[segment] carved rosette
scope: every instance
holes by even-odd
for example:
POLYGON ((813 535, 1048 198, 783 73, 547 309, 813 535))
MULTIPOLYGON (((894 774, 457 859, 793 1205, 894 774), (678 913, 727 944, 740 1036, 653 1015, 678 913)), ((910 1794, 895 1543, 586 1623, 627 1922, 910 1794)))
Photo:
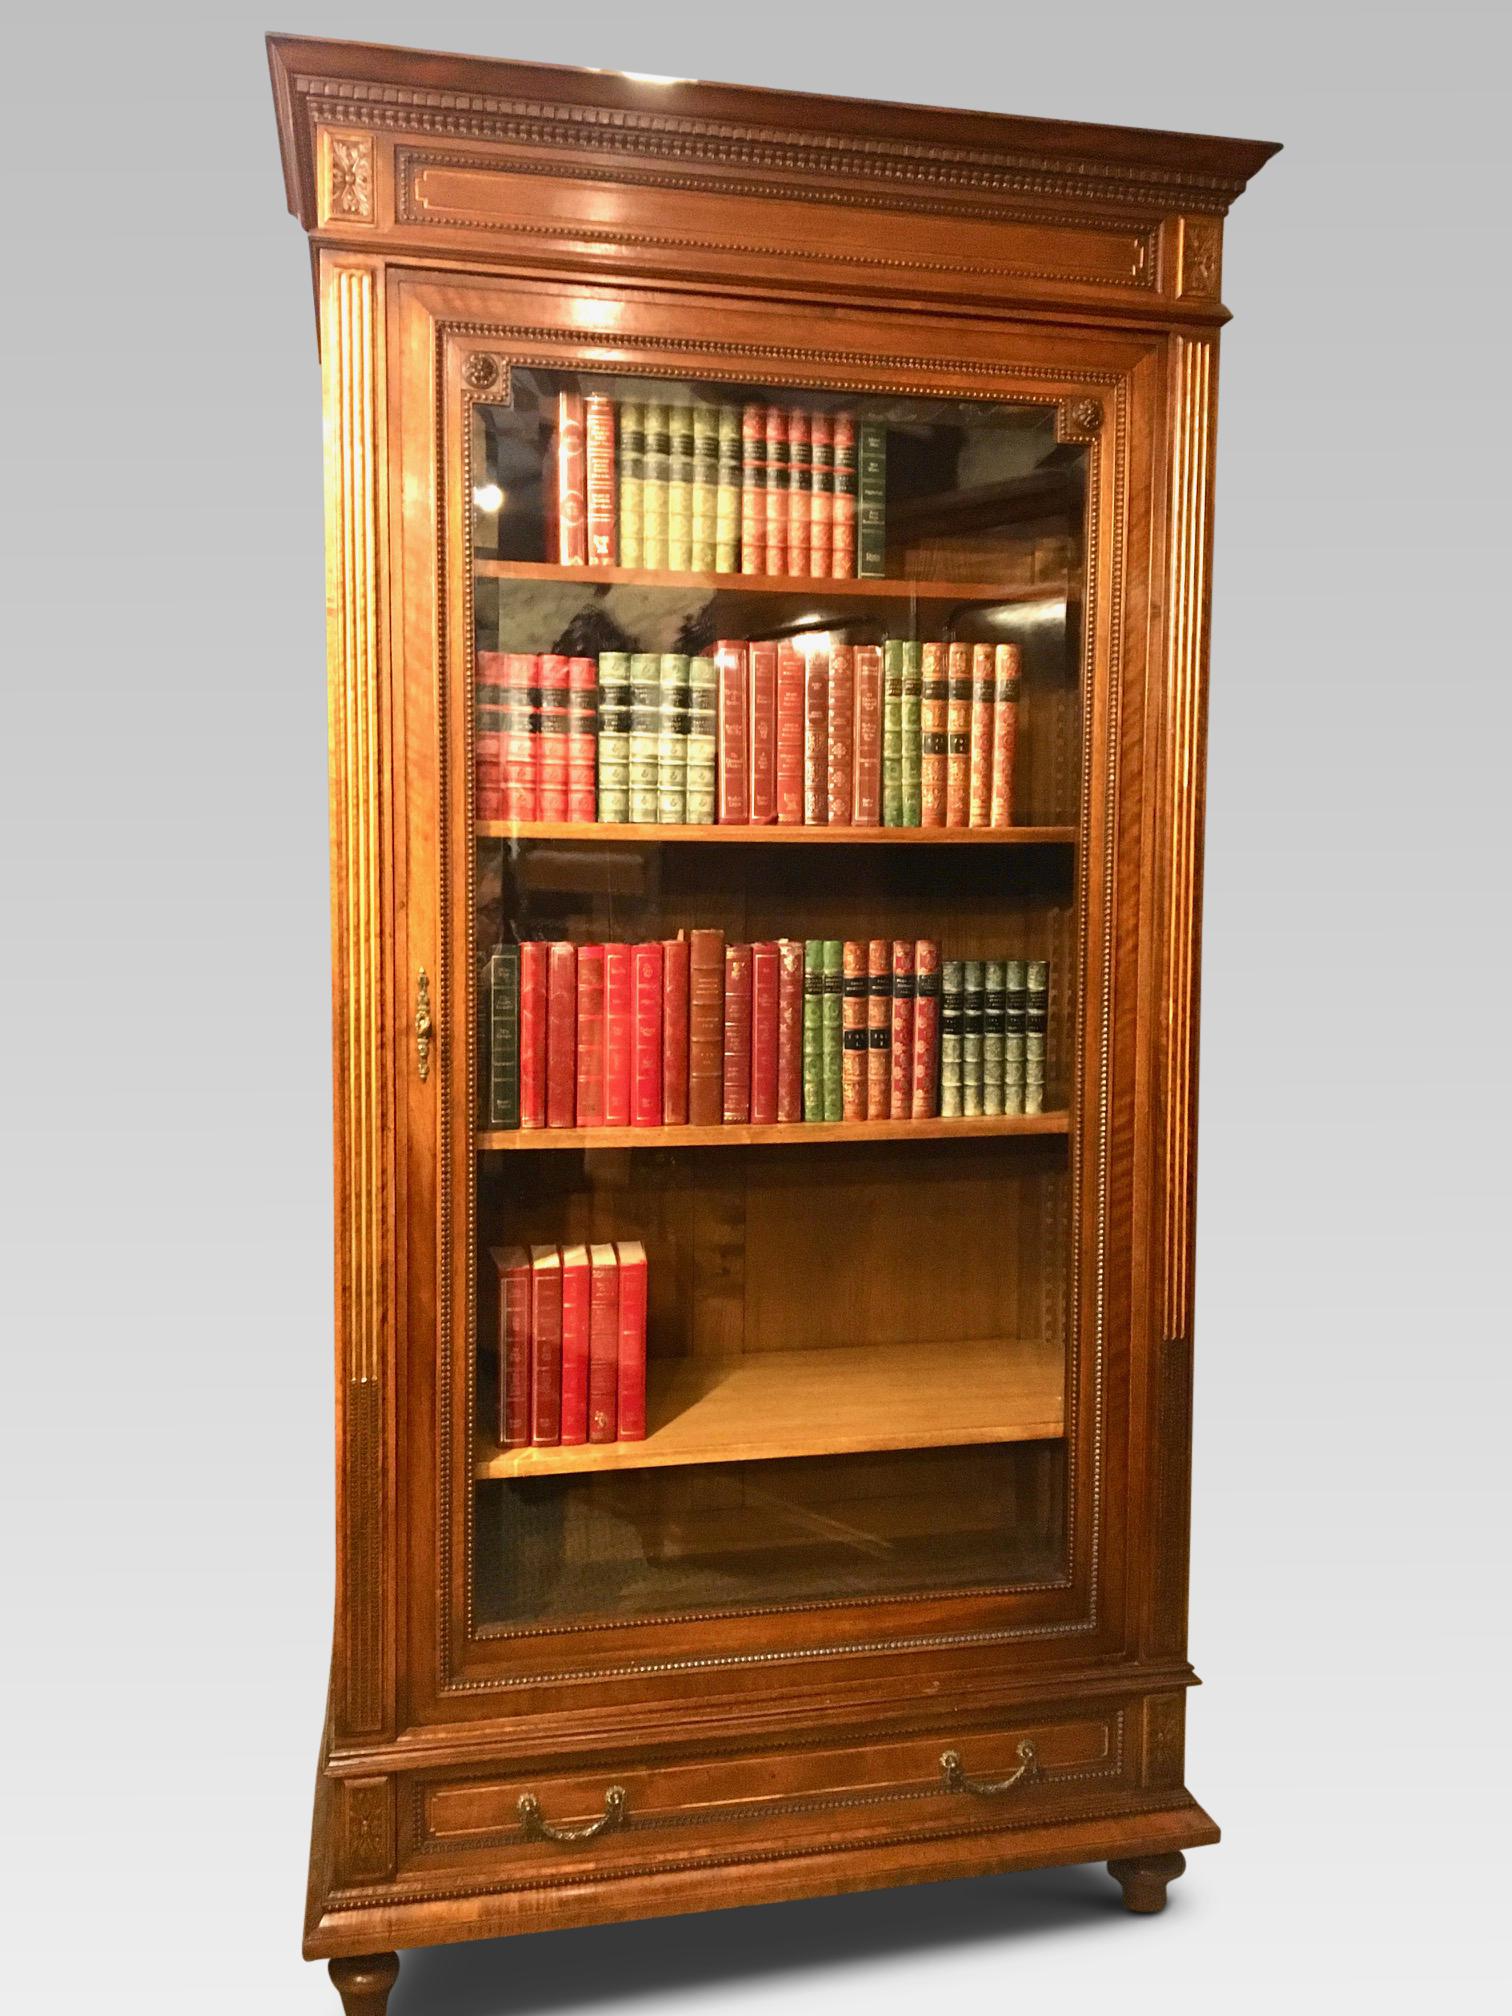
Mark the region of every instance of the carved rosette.
POLYGON ((392 1875, 395 1861, 393 1787, 388 1777, 342 1781, 341 1859, 344 1882, 379 1881, 392 1875))
POLYGON ((325 136, 325 216, 331 220, 371 222, 374 214, 374 159, 372 138, 365 134, 344 135, 327 132, 325 136))
POLYGON ((1103 408, 1101 401, 1089 395, 1079 394, 1062 399, 1057 406, 1057 437, 1061 442, 1082 441, 1096 438, 1102 426, 1103 408))
POLYGON ((1187 216, 1182 219, 1178 294, 1180 298, 1198 297, 1215 299, 1219 291, 1221 255, 1221 222, 1210 216, 1187 216))
POLYGON ((462 383, 468 392, 479 398, 486 397, 492 404, 511 404, 511 380, 509 362, 487 352, 475 351, 467 354, 461 366, 462 383))

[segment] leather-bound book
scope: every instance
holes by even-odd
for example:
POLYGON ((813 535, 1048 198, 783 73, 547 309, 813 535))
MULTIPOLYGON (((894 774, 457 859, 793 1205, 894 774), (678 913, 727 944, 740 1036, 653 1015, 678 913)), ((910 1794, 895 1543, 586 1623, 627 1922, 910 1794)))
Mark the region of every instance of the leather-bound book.
POLYGON ((507 691, 504 681, 506 654, 479 650, 476 659, 474 763, 474 793, 475 815, 479 820, 499 820, 508 816, 505 807, 505 767, 507 691))
POLYGON ((618 1407, 619 1285, 617 1257, 612 1243, 594 1243, 588 1247, 590 1276, 589 1299, 588 1406, 588 1442, 595 1444, 611 1443, 617 1439, 618 1407))
POLYGON ((551 1447, 559 1443, 561 1427, 562 1309, 560 1251, 555 1245, 532 1245, 530 1249, 531 1287, 531 1381, 530 1386, 531 1444, 551 1447))
POLYGON ((766 573, 773 575, 789 574, 788 533, 789 485, 787 414, 782 407, 770 404, 765 411, 766 487, 766 573))
POLYGON ((619 1330, 617 1394, 618 1440, 625 1441, 645 1439, 647 1431, 646 1404, 647 1334, 647 1258, 641 1241, 620 1241, 615 1243, 618 1265, 618 1322, 619 1330))
POLYGON ((730 943, 725 948, 723 1083, 722 1119, 725 1124, 748 1124, 751 1114, 752 1000, 752 947, 746 943, 730 943))
POLYGON ((588 1382, 590 1335, 590 1272, 588 1248, 581 1244, 569 1244, 562 1247, 561 1264, 562 1334, 561 1349, 561 1405, 560 1438, 562 1445, 581 1445, 588 1440, 588 1382))
POLYGON ((630 658, 630 702, 628 756, 628 809, 631 823, 652 824, 658 823, 659 795, 659 756, 661 725, 661 656, 655 653, 633 653, 630 658))
POLYGON ((595 944, 578 947, 576 960, 577 1006, 575 1124, 582 1127, 604 1125, 605 1047, 605 946, 595 944))
POLYGON ((811 510, 812 476, 809 415, 803 408, 789 408, 787 414, 788 477, 788 572, 799 577, 808 572, 811 543, 811 510))
POLYGON ((950 643, 947 653, 947 744, 946 827, 965 828, 969 823, 970 733, 972 704, 971 646, 963 643, 950 643))
POLYGON ((547 1042, 546 1123, 549 1128, 572 1128, 576 1122, 576 949, 571 943, 553 942, 547 947, 547 1042))
POLYGON ((1027 962, 1011 959, 1005 962, 1004 1109, 1005 1114, 1018 1115, 1024 1113, 1027 1016, 1027 962))
POLYGON ((892 945, 891 1064, 889 1115, 894 1120, 908 1120, 912 1113, 912 1059, 915 997, 914 940, 895 940, 892 945))
POLYGON ((973 828, 987 828, 990 819, 993 754, 993 724, 995 684, 994 653, 991 644, 976 644, 972 650, 970 733, 968 772, 968 825, 973 828))
POLYGON ((540 726, 541 696, 539 678, 539 660, 535 654, 511 653, 505 655, 505 739, 503 749, 504 818, 530 822, 540 817, 536 779, 536 752, 540 726))
POLYGON ((498 1129, 514 1129, 520 1126, 519 1071, 519 1013, 520 951, 517 944, 502 944, 494 948, 485 967, 483 992, 488 1034, 487 1088, 487 1126, 498 1129))
POLYGON ((778 1094, 780 979, 779 947, 777 941, 763 941, 752 944, 751 1070, 750 1119, 755 1124, 774 1124, 778 1117, 778 1094))
POLYGON ((1042 1112, 1046 1073, 1049 966, 1045 960, 1029 960, 1026 966, 1026 1017, 1024 1083, 1024 1113, 1035 1114, 1042 1112))
POLYGON ((918 940, 915 947, 915 990, 911 1109, 912 1119, 933 1118, 937 1113, 941 1007, 941 977, 939 947, 935 941, 918 940))
POLYGON ((718 415, 714 408, 701 404, 692 408, 693 468, 691 507, 691 565, 694 571, 712 572, 716 565, 716 525, 718 474, 718 415))
POLYGON ((853 824, 854 756, 855 748, 855 674, 853 646, 836 642, 829 653, 829 672, 826 743, 827 783, 827 824, 845 826, 853 824))
POLYGON ((629 820, 629 749, 631 714, 630 657, 624 652, 604 652, 599 656, 598 780, 597 817, 600 822, 622 824, 629 820))
POLYGON ((821 579, 831 573, 834 505, 834 426, 830 416, 816 413, 810 417, 811 498, 810 503, 810 539, 808 573, 821 579))
POLYGON ((711 825, 716 822, 718 799, 718 672, 713 657, 695 655, 688 660, 688 722, 685 799, 686 820, 689 825, 711 825))
POLYGON ((905 649, 904 640, 888 639, 883 648, 882 746, 881 767, 881 822, 884 827, 897 828, 903 825, 903 700, 905 649))
POLYGON ((777 1122, 785 1124, 803 1121, 804 946, 802 940, 782 939, 778 943, 777 1122))
POLYGON ((948 740, 948 678, 947 649, 943 642, 924 642, 921 651, 921 700, 920 711, 921 777, 921 825, 926 828, 944 828, 946 821, 948 740))
POLYGON ((690 932, 689 1007, 689 1121, 696 1126, 719 1125, 723 1119, 725 946, 722 930, 696 929, 690 932))
POLYGON ((985 1008, 985 975, 983 961, 967 960, 963 966, 962 1085, 962 1112, 965 1117, 979 1117, 983 1111, 983 1051, 985 1008))
POLYGON ((663 653, 660 658, 660 707, 657 761, 658 765, 657 820, 662 825, 680 825, 686 822, 686 776, 690 718, 689 699, 689 660, 684 653, 663 653))
POLYGON ((805 697, 805 669, 803 656, 793 643, 785 641, 778 645, 776 680, 776 811, 778 824, 795 826, 804 824, 805 697))
POLYGON ((863 420, 858 426, 858 491, 857 572, 860 577, 881 578, 886 573, 886 502, 887 434, 886 422, 879 420, 863 420))
POLYGON ((906 828, 918 828, 922 822, 922 652, 920 643, 909 640, 903 645, 903 674, 901 704, 901 823, 906 828))
POLYGON ((803 1118, 806 1123, 822 1122, 824 1114, 823 1028, 824 986, 823 962, 824 940, 809 939, 804 942, 804 981, 802 1035, 802 1082, 803 1118))
POLYGON ((748 647, 749 716, 748 731, 750 777, 748 808, 751 825, 773 824, 777 816, 776 753, 776 692, 778 647, 773 641, 753 642, 748 647))
POLYGON ((743 407, 742 423, 741 527, 741 571, 745 574, 763 574, 766 570, 766 433, 764 407, 758 402, 750 402, 743 407))
POLYGON ((805 729, 804 818, 807 825, 826 825, 828 817, 829 654, 824 648, 814 647, 805 654, 805 729))
POLYGON ((539 660, 540 710, 540 733, 535 745, 537 814, 539 820, 561 822, 568 818, 569 659, 559 654, 542 654, 539 660))
POLYGON ((740 549, 741 497, 741 411, 733 405, 723 405, 718 409, 717 486, 715 513, 715 571, 727 574, 737 571, 740 549))
POLYGON ((663 1124, 686 1125, 689 1112, 689 1004, 690 946, 686 936, 662 941, 662 1050, 663 1124))
POLYGON ((609 943, 604 948, 604 1088, 603 1123, 607 1126, 628 1126, 631 1121, 631 1094, 634 1029, 633 948, 627 943, 609 943))
POLYGON ((587 553, 585 403, 581 393, 565 391, 558 394, 557 423, 552 453, 553 479, 550 489, 556 533, 556 551, 553 557, 559 564, 586 565, 587 553))
POLYGON ((994 719, 990 801, 990 824, 994 829, 1012 826, 1014 816, 1014 777, 1021 685, 1021 655, 1018 645, 1000 644, 994 648, 994 719))
POLYGON ((718 743, 718 823, 749 824, 748 664, 746 644, 735 640, 720 640, 716 646, 718 743))
POLYGON ((677 402, 668 407, 669 437, 669 476, 667 494, 667 565, 670 571, 688 572, 692 564, 692 518, 695 465, 692 407, 677 402))
POLYGON ((882 688, 883 678, 883 650, 879 645, 860 645, 854 648, 854 747, 852 823, 858 826, 876 827, 881 821, 882 688))
POLYGON ((660 1127, 663 1123, 662 1068, 662 944, 654 941, 634 945, 632 955, 633 1021, 631 1109, 633 1126, 660 1127))
POLYGON ((548 945, 540 941, 527 941, 520 945, 519 1088, 521 1129, 539 1129, 547 1126, 548 1003, 548 945))
POLYGON ((939 1109, 941 1118, 960 1118, 963 1112, 964 962, 950 959, 942 964, 940 1096, 939 1109))
POLYGON ((891 1038, 892 1002, 891 941, 881 938, 868 941, 867 954, 868 1004, 867 1099, 866 1117, 871 1120, 888 1119, 891 1109, 891 1038))
POLYGON ((833 423, 833 487, 832 536, 829 572, 832 578, 852 578, 856 572, 858 481, 857 445, 855 416, 848 412, 835 415, 833 423))
POLYGON ((670 420, 668 408, 664 403, 650 402, 645 407, 645 446, 642 494, 642 565, 646 570, 661 571, 668 567, 668 513, 670 466, 670 420))
POLYGON ((847 1121, 863 1121, 867 1116, 868 1008, 867 941, 845 941, 843 948, 842 1009, 842 1118, 847 1121))
POLYGON ((497 1277, 498 1413, 498 1441, 502 1448, 523 1447, 531 1441, 531 1257, 522 1245, 490 1250, 497 1277))
POLYGON ((619 408, 619 496, 618 563, 626 568, 639 568, 643 565, 642 544, 642 497, 645 449, 645 407, 640 401, 623 401, 619 408))
POLYGON ((826 1121, 839 1122, 843 1117, 843 943, 838 940, 824 940, 823 945, 823 999, 822 1054, 824 1117, 826 1121))
POLYGON ((617 516, 618 488, 616 449, 616 411, 612 398, 592 393, 585 398, 586 460, 587 557, 590 566, 613 566, 618 558, 617 516))
POLYGON ((1006 1078, 1006 961, 988 959, 984 964, 983 1081, 983 1112, 985 1116, 998 1116, 1005 1112, 1006 1078))
POLYGON ((578 656, 568 660, 568 702, 567 741, 568 787, 567 817, 574 822, 594 823, 598 816, 597 789, 598 696, 596 662, 591 658, 578 656))

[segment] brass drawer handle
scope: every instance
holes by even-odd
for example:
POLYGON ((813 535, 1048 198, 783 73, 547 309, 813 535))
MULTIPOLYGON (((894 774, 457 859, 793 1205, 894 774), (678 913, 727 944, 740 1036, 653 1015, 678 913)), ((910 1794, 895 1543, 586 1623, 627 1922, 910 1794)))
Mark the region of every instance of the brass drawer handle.
POLYGON ((543 1817, 539 1801, 533 1793, 525 1793, 519 1798, 518 1807, 525 1839, 565 1843, 586 1841, 625 1825, 628 1819, 627 1793, 622 1786, 614 1785, 606 1791, 604 1813, 594 1821, 575 1826, 555 1826, 543 1817))
POLYGON ((1020 1760, 1019 1769, 1003 1780, 990 1782, 969 1779, 964 1772, 959 1753, 953 1750, 943 1753, 940 1762, 946 1789, 951 1792, 965 1792, 981 1797, 995 1797, 1009 1792, 1021 1783, 1033 1782, 1039 1775, 1036 1752, 1032 1740, 1025 1738, 1017 1745, 1016 1754, 1020 1760))

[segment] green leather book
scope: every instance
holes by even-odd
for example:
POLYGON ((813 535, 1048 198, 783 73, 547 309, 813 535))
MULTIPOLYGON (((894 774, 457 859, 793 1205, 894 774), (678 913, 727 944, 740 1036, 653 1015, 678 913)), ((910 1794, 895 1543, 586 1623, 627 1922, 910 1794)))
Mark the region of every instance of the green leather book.
POLYGON ((942 1118, 961 1117, 963 1108, 963 1078, 964 964, 960 960, 943 961, 942 970, 940 1077, 940 1114, 942 1118))
POLYGON ((519 947, 513 943, 496 946, 489 957, 484 976, 484 999, 488 1033, 488 1126, 497 1129, 514 1129, 519 1127, 519 947))
POLYGON ((1024 1110, 1025 1114, 1037 1114, 1043 1110, 1048 1016, 1048 962, 1043 960, 1027 961, 1025 1055, 1024 1110))
POLYGON ((685 799, 687 824, 700 825, 717 823, 717 666, 713 657, 697 656, 688 660, 688 725, 685 799))
POLYGON ((714 571, 716 564, 717 542, 718 452, 719 448, 718 415, 713 408, 701 405, 694 408, 692 414, 693 441, 691 515, 691 567, 697 571, 714 571))
POLYGON ((882 826, 900 828, 903 824, 903 696, 905 676, 905 645, 902 640, 888 639, 884 646, 882 732, 882 826))
POLYGON ((639 401, 621 402, 618 415, 620 466, 619 502, 619 562, 622 566, 638 568, 642 566, 642 500, 645 448, 645 406, 639 401))
POLYGON ((885 422, 862 419, 858 429, 857 576, 879 578, 885 574, 886 554, 886 501, 887 431, 885 422))
POLYGON ((965 1117, 979 1117, 983 1111, 983 1061, 985 973, 983 961, 965 961, 964 966, 963 991, 964 1006, 962 1048, 962 1112, 965 1117))
POLYGON ((629 749, 631 716, 630 655, 622 652, 604 652, 599 655, 598 816, 601 823, 625 823, 629 818, 629 749))
POLYGON ((907 829, 922 826, 922 736, 921 731, 922 645, 910 640, 903 645, 901 705, 901 825, 907 829))
POLYGON ((991 1116, 1002 1115, 1005 1107, 1006 961, 990 960, 984 963, 983 1084, 983 1114, 991 1116))
POLYGON ((664 570, 668 567, 668 497, 670 466, 670 423, 668 406, 650 401, 644 408, 645 450, 643 462, 641 564, 645 569, 664 570))
POLYGON ((823 1036, 824 977, 823 970, 824 940, 805 940, 802 1046, 803 1117, 806 1122, 821 1122, 825 1118, 823 1036))
POLYGON ((689 660, 685 654, 665 653, 660 656, 660 705, 658 742, 657 821, 661 824, 681 825, 686 821, 686 779, 689 725, 689 660))
POLYGON ((630 659, 630 717, 628 783, 629 818, 633 824, 655 824, 658 820, 659 747, 661 720, 661 662, 659 653, 634 653, 630 659))
POLYGON ((1025 1071, 1027 1008, 1027 966, 1024 960, 1008 960, 1005 967, 1004 1102, 1003 1112, 1011 1115, 1022 1114, 1025 1109, 1025 1071))
POLYGON ((840 1121, 843 1116, 843 940, 827 940, 823 942, 822 959, 823 996, 822 1029, 823 1117, 826 1121, 840 1121))
POLYGON ((715 517, 715 570, 722 573, 738 572, 742 470, 742 446, 741 411, 737 406, 723 405, 718 409, 717 482, 715 517))
POLYGON ((691 406, 679 404, 669 407, 669 461, 667 503, 667 565, 670 570, 687 571, 692 567, 692 506, 694 475, 694 418, 691 406))

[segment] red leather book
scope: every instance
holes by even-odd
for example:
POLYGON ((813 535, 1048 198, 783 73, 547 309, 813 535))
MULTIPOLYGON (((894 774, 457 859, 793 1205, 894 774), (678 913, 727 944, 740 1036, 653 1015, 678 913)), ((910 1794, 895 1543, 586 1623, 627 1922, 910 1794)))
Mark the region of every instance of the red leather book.
POLYGON ((752 990, 750 1119, 757 1124, 774 1124, 778 1118, 779 1025, 780 999, 780 955, 777 941, 756 942, 751 949, 752 990))
POLYGON ((766 570, 766 437, 764 408, 758 401, 744 405, 742 421, 741 559, 741 572, 748 574, 763 574, 766 570))
POLYGON ((778 945, 777 1121, 784 1124, 803 1120, 802 1088, 802 1064, 804 969, 805 946, 803 940, 781 939, 778 945))
POLYGON ((804 657, 795 645, 785 641, 778 645, 776 667, 776 821, 784 826, 804 824, 805 680, 804 657))
POLYGON ((963 643, 950 643, 947 652, 947 735, 946 826, 952 828, 965 828, 969 822, 970 730, 972 698, 971 647, 963 643))
POLYGON ((604 1125, 606 948, 597 944, 578 947, 576 962, 576 1065, 575 1124, 584 1127, 604 1125))
POLYGON ((552 487, 557 549, 555 557, 559 564, 580 565, 587 562, 585 423, 584 399, 580 393, 563 391, 558 396, 557 426, 553 447, 554 479, 552 487))
POLYGON ((553 1245, 532 1245, 530 1249, 531 1277, 531 1443, 540 1446, 556 1445, 560 1440, 561 1418, 562 1328, 560 1249, 553 1245))
POLYGON ((505 682, 506 654, 479 650, 476 659, 476 713, 474 747, 475 816, 481 820, 505 819, 505 761, 508 733, 508 695, 505 682))
POLYGON ((846 825, 852 824, 853 804, 855 725, 855 697, 854 650, 849 644, 837 643, 830 650, 827 721, 827 824, 846 825))
POLYGON ((688 1121, 690 944, 686 936, 662 942, 662 1040, 663 1118, 666 1125, 682 1125, 688 1121))
POLYGON ((858 826, 877 826, 880 822, 883 658, 880 645, 860 645, 854 650, 854 759, 852 823, 858 826))
POLYGON ((568 790, 569 660, 560 654, 544 654, 539 658, 540 732, 535 744, 537 817, 544 821, 565 821, 568 815, 568 790))
POLYGON ((633 949, 633 1016, 632 1125, 639 1127, 657 1127, 663 1124, 662 1073, 662 945, 658 942, 638 943, 633 949))
POLYGON ((987 828, 990 816, 993 751, 993 703, 995 686, 994 653, 991 644, 973 645, 972 655, 969 766, 968 825, 973 828, 987 828))
POLYGON ((538 816, 538 799, 536 783, 536 750, 540 727, 539 661, 533 653, 505 653, 506 729, 503 756, 504 818, 533 822, 538 816))
POLYGON ((568 777, 567 818, 589 824, 597 821, 597 664, 594 658, 574 657, 568 660, 567 752, 568 777))
POLYGON ((619 1317, 618 1264, 613 1243, 595 1243, 588 1248, 590 1269, 588 1387, 588 1442, 599 1444, 612 1442, 617 1438, 619 1317))
POLYGON ((1014 814, 1014 775, 1021 680, 1021 658, 1019 646, 1000 643, 995 649, 994 728, 990 803, 990 825, 996 829, 1012 826, 1014 814))
POLYGON ((912 1067, 911 1117, 915 1119, 931 1118, 937 1115, 941 1019, 941 973, 938 943, 920 939, 915 946, 915 989, 912 1067))
POLYGON ((842 1119, 849 1121, 865 1120, 868 1108, 868 947, 866 941, 845 941, 843 946, 842 1017, 842 1119))
POLYGON ((813 414, 810 423, 811 496, 810 511, 810 553, 808 571, 814 577, 828 577, 831 570, 834 491, 833 422, 828 415, 813 414))
POLYGON ((769 404, 765 412, 766 495, 766 552, 765 571, 771 575, 786 575, 789 571, 788 535, 789 487, 787 416, 784 408, 769 404))
POLYGON ((805 722, 804 823, 810 825, 826 824, 828 815, 828 770, 829 654, 825 649, 815 647, 805 653, 805 722))
POLYGON ((496 1272, 498 1300, 498 1438, 501 1448, 528 1446, 531 1438, 531 1321, 531 1276, 530 1255, 522 1245, 491 1249, 496 1272))
POLYGON ((856 571, 858 476, 855 415, 842 412, 833 418, 833 491, 831 556, 829 571, 832 578, 852 578, 856 571))
POLYGON ((593 566, 614 566, 618 557, 617 528, 617 474, 615 408, 612 398, 596 394, 585 397, 585 464, 587 560, 593 566))
POLYGON ((562 1306, 560 1442, 565 1446, 587 1442, 588 1379, 590 1312, 590 1274, 588 1248, 583 1244, 566 1244, 561 1250, 561 1302, 562 1306))
POLYGON ((749 824, 748 668, 746 644, 735 640, 721 640, 716 646, 718 749, 718 823, 749 824))
POLYGON ((638 1241, 616 1241, 619 1280, 618 1307, 618 1372, 617 1387, 618 1439, 624 1441, 645 1439, 647 1431, 646 1402, 647 1331, 647 1261, 643 1244, 638 1241))
POLYGON ((891 1062, 889 1112, 893 1120, 910 1119, 912 1111, 912 1061, 914 1006, 914 941, 893 941, 891 961, 892 973, 891 1027, 890 1036, 891 1062))
POLYGON ((749 720, 748 725, 749 771, 748 817, 751 824, 772 824, 777 818, 776 753, 776 691, 778 646, 773 642, 752 642, 748 647, 749 720))
POLYGON ((576 949, 571 943, 553 942, 547 947, 546 1090, 546 1124, 548 1128, 572 1128, 576 1122, 576 949))
POLYGON ((867 1116, 871 1120, 889 1118, 891 1109, 891 1026, 892 1002, 891 943, 885 939, 872 939, 867 950, 868 1001, 867 1116))
POLYGON ((526 941, 520 947, 519 1084, 521 1129, 538 1129, 547 1126, 548 990, 548 945, 539 941, 526 941))
POLYGON ((631 1092, 634 1015, 632 968, 634 948, 622 942, 604 946, 604 1086, 603 1121, 606 1126, 629 1126, 631 1119, 631 1092))
POLYGON ((948 652, 943 642, 924 642, 921 653, 921 825, 926 828, 941 828, 946 824, 949 703, 948 652))
POLYGON ((787 413, 788 475, 788 570, 793 575, 801 576, 807 573, 810 550, 810 514, 812 481, 809 414, 802 408, 790 408, 787 413))
POLYGON ((732 943, 725 947, 723 1082, 723 1120, 725 1124, 749 1122, 751 1115, 752 988, 752 956, 750 944, 732 943))
POLYGON ((716 929, 694 929, 690 934, 689 1023, 689 1121, 696 1126, 720 1125, 723 1117, 724 1007, 725 952, 723 932, 716 929))

